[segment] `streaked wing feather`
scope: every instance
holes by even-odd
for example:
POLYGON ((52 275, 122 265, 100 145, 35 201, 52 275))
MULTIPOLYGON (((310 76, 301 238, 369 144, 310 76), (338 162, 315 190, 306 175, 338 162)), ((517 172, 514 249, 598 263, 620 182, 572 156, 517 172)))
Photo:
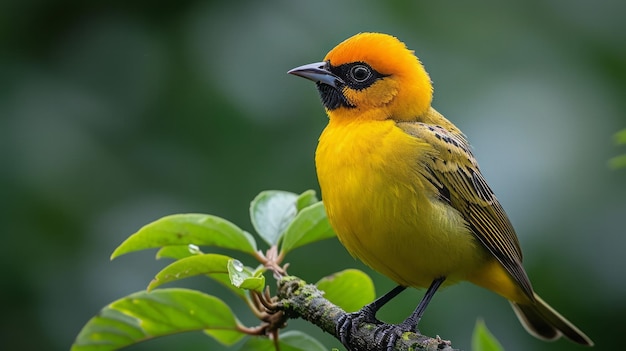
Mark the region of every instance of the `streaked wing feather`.
POLYGON ((419 122, 397 122, 397 125, 407 133, 428 142, 436 150, 431 156, 425 160, 426 170, 423 176, 439 190, 440 200, 445 201, 461 213, 478 240, 492 253, 519 284, 529 297, 533 296, 531 284, 522 266, 522 254, 516 234, 507 216, 493 192, 480 172, 476 161, 470 149, 468 141, 460 131, 450 131, 440 126, 419 122))

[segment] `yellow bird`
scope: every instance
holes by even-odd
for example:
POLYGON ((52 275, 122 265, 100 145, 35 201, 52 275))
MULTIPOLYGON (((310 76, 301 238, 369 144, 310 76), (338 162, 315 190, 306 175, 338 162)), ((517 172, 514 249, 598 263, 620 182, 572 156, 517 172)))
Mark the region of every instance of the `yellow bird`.
POLYGON ((413 313, 399 325, 384 324, 384 337, 390 349, 403 331, 415 331, 424 310, 438 288, 465 280, 497 293, 509 300, 518 318, 530 334, 545 340, 555 340, 563 336, 578 344, 592 346, 592 340, 540 298, 534 291, 522 265, 522 254, 516 234, 506 214, 481 173, 465 136, 460 130, 432 107, 432 86, 429 76, 415 54, 394 36, 378 33, 360 33, 342 42, 329 52, 323 61, 294 68, 289 73, 315 81, 330 122, 320 136, 315 158, 318 178, 329 221, 347 250, 370 267, 394 280, 399 286, 344 320, 337 328, 343 343, 347 344, 351 330, 360 321, 376 321, 375 315, 379 308, 407 287, 429 288, 413 313))

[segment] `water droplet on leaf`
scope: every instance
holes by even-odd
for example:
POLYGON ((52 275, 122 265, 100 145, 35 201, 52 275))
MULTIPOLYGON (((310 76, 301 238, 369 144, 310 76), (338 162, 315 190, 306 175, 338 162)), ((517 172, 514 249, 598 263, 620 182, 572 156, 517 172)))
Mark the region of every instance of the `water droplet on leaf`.
POLYGON ((196 245, 192 244, 189 244, 188 247, 189 252, 193 254, 201 254, 200 248, 196 245))
POLYGON ((234 269, 238 272, 243 272, 244 268, 244 267, 243 263, 238 260, 233 260, 232 264, 234 269))

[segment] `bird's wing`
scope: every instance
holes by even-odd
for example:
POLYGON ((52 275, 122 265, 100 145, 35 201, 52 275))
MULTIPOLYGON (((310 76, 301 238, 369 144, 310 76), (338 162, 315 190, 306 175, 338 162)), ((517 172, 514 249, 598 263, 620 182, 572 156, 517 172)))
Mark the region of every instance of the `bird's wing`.
POLYGON ((504 267, 519 284, 527 295, 532 299, 533 295, 531 284, 522 266, 522 254, 516 234, 505 212, 481 173, 465 136, 457 129, 451 131, 438 125, 419 122, 397 122, 398 127, 410 135, 428 142, 436 150, 424 161, 426 166, 423 176, 438 189, 441 200, 446 202, 462 214, 470 229, 476 237, 504 267))

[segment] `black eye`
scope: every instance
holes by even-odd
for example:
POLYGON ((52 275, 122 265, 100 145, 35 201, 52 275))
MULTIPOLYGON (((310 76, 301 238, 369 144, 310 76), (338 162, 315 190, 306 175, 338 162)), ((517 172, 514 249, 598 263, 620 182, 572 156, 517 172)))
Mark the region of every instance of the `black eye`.
POLYGON ((361 83, 365 81, 371 77, 372 75, 371 69, 367 66, 363 65, 356 65, 350 68, 350 75, 357 83, 361 83))

